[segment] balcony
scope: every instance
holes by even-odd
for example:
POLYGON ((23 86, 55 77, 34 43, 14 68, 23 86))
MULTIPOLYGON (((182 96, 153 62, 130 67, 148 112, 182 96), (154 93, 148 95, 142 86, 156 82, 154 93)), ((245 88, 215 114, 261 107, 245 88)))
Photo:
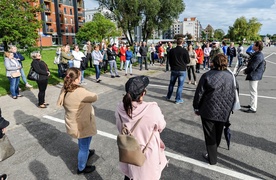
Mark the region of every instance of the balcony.
POLYGON ((59 10, 59 14, 62 15, 64 14, 63 10, 59 10))
POLYGON ((46 31, 48 34, 51 34, 55 31, 53 29, 49 28, 47 28, 46 31))
POLYGON ((83 13, 82 12, 78 12, 78 17, 83 17, 83 13))
POLYGON ((52 19, 46 19, 46 24, 52 24, 52 19))
POLYGON ((45 8, 44 11, 46 14, 50 14, 51 12, 50 8, 45 8))

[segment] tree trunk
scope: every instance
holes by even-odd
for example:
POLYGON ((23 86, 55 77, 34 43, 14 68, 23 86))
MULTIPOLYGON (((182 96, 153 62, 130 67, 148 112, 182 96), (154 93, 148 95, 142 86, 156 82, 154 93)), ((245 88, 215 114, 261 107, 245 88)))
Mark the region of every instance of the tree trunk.
POLYGON ((8 49, 8 45, 7 41, 3 41, 4 47, 4 51, 8 51, 9 47, 8 49))

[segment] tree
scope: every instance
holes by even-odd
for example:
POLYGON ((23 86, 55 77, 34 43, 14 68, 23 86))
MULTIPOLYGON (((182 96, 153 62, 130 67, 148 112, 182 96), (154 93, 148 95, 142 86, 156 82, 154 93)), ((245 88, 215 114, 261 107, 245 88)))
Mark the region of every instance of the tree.
POLYGON ((13 43, 17 43, 23 46, 34 46, 38 38, 38 30, 41 26, 41 22, 36 18, 37 14, 42 11, 42 9, 39 4, 39 0, 24 0, 26 1, 18 0, 1 0, 0 3, 0 40, 4 45, 5 52, 8 48, 8 44, 13 43))
POLYGON ((120 35, 120 31, 117 30, 116 26, 113 22, 106 18, 101 14, 100 13, 96 13, 93 17, 93 21, 85 23, 79 30, 77 34, 76 35, 78 42, 79 43, 85 40, 89 40, 93 42, 101 42, 102 40, 103 39, 111 37, 120 35))
POLYGON ((185 5, 182 0, 150 0, 152 1, 144 0, 97 0, 101 6, 106 8, 112 11, 111 14, 111 18, 115 20, 119 28, 121 28, 128 42, 132 45, 134 41, 133 40, 133 36, 135 27, 140 26, 142 27, 142 37, 143 41, 145 41, 152 36, 154 30, 158 31, 161 30, 168 30, 171 25, 176 18, 184 11, 185 5))
POLYGON ((259 40, 260 38, 259 32, 262 25, 262 24, 258 22, 256 18, 251 18, 248 22, 245 17, 242 16, 242 17, 236 19, 233 25, 234 26, 230 26, 228 32, 228 37, 233 41, 243 41, 243 39, 249 40, 250 41, 259 40))
POLYGON ((216 29, 214 32, 214 39, 221 40, 222 40, 225 34, 223 30, 221 29, 216 29))

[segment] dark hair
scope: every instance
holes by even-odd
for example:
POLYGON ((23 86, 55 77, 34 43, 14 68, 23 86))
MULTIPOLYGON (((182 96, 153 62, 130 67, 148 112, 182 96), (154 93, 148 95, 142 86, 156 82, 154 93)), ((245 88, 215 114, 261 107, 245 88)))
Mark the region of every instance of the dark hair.
POLYGON ((222 53, 218 53, 220 54, 217 54, 214 58, 212 62, 214 67, 214 69, 222 71, 222 70, 226 70, 227 68, 228 62, 227 57, 222 53))
POLYGON ((226 42, 224 41, 222 41, 222 45, 226 45, 226 42))
POLYGON ((141 102, 140 99, 140 98, 143 94, 144 93, 147 91, 145 90, 135 99, 137 100, 132 99, 131 95, 130 93, 126 93, 123 98, 123 100, 124 108, 127 114, 131 119, 132 117, 132 112, 133 110, 132 101, 141 102))
POLYGON ((262 51, 263 49, 263 42, 261 41, 255 41, 255 46, 259 48, 259 51, 262 51))
POLYGON ((180 37, 178 38, 177 39, 177 45, 181 45, 183 43, 183 39, 184 38, 180 37))
POLYGON ((75 84, 74 83, 75 80, 78 79, 81 74, 79 69, 74 67, 69 68, 66 72, 66 75, 64 79, 64 84, 63 89, 64 87, 65 92, 71 92, 78 88, 79 87, 80 87, 79 85, 75 84))
POLYGON ((74 50, 78 47, 80 46, 76 45, 78 44, 74 45, 74 50))

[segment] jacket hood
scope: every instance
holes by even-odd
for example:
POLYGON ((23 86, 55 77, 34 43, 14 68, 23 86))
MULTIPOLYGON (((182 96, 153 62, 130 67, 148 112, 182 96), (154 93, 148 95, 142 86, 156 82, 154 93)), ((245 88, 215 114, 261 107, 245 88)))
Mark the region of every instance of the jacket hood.
POLYGON ((128 116, 124 108, 124 106, 123 102, 120 102, 118 105, 117 111, 122 118, 125 122, 134 121, 135 121, 143 117, 147 111, 151 104, 156 103, 154 102, 144 102, 140 103, 133 101, 135 102, 132 102, 133 107, 132 118, 132 119, 128 116))

